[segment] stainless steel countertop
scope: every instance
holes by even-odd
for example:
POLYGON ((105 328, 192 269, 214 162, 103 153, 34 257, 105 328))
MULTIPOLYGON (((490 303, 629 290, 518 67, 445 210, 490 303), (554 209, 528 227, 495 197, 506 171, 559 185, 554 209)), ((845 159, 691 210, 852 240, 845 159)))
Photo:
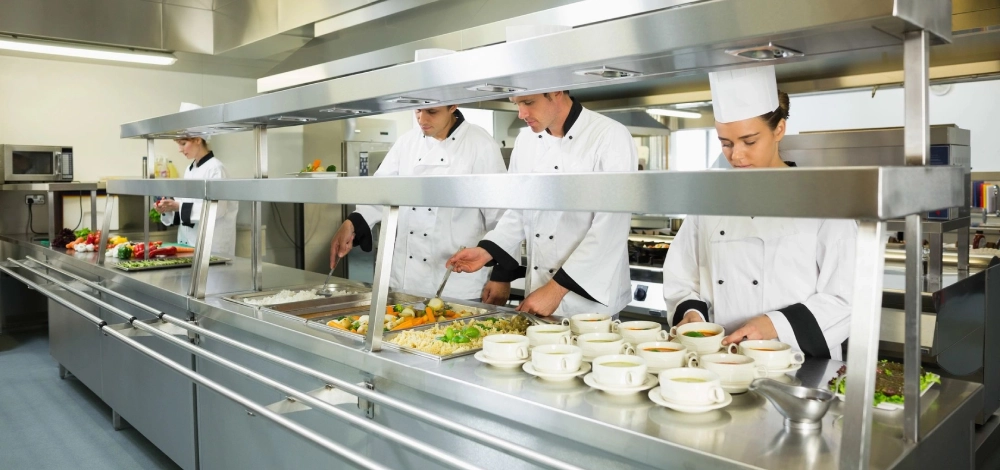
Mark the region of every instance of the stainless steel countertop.
MULTIPOLYGON (((683 468, 838 468, 843 404, 835 404, 823 421, 822 431, 812 435, 784 431, 782 416, 763 397, 751 392, 735 396, 732 404, 722 410, 698 415, 682 414, 656 406, 643 393, 629 397, 613 397, 587 387, 579 378, 567 383, 550 383, 532 377, 519 370, 499 370, 480 363, 470 356, 439 362, 391 350, 368 354, 360 349, 361 342, 313 329, 301 319, 276 312, 249 308, 222 300, 222 295, 250 290, 249 260, 236 259, 232 265, 209 269, 209 297, 202 301, 185 297, 190 269, 129 273, 95 265, 96 254, 72 256, 32 244, 20 236, 0 235, 0 241, 17 244, 58 264, 112 279, 115 283, 178 305, 179 298, 206 325, 218 322, 369 372, 380 380, 387 380, 524 424, 545 433, 605 448, 646 465, 662 468, 665 464, 683 468)), ((946 379, 923 396, 921 425, 930 443, 941 437, 947 418, 972 421, 982 386, 974 383, 946 379)), ((871 468, 891 468, 914 449, 901 441, 903 412, 875 411, 871 468)), ((266 288, 321 283, 325 275, 265 264, 264 279, 266 288)), ((809 386, 823 386, 843 363, 834 361, 810 360, 790 379, 809 386)))

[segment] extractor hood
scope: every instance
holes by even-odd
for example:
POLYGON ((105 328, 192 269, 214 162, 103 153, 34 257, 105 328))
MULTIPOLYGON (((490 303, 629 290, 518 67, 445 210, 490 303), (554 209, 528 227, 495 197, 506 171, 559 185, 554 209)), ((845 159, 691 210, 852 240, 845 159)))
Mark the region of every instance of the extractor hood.
POLYGON ((782 65, 794 62, 864 50, 899 50, 906 31, 925 29, 939 42, 951 39, 951 2, 908 0, 715 0, 604 22, 544 36, 483 47, 431 59, 356 74, 203 109, 203 113, 187 112, 122 125, 122 138, 173 138, 196 129, 211 133, 231 132, 257 125, 280 127, 433 106, 495 100, 519 94, 580 89, 658 79, 698 76, 710 70, 768 64, 782 65), (796 54, 767 61, 755 61, 726 51, 779 46, 796 54), (221 115, 221 120, 206 118, 221 115))

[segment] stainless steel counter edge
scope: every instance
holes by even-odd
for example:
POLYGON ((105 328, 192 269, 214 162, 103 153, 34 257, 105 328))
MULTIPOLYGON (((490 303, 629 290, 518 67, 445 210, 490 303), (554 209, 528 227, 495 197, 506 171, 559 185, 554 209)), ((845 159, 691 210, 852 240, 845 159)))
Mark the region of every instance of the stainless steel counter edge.
POLYGON ((152 195, 175 194, 174 188, 193 198, 195 182, 205 184, 205 199, 228 200, 346 204, 355 203, 431 207, 496 208, 543 210, 665 213, 884 220, 963 204, 964 190, 962 169, 935 167, 838 167, 734 171, 652 171, 632 173, 483 175, 408 177, 393 177, 391 186, 374 177, 315 179, 277 178, 257 180, 192 180, 182 181, 129 180, 109 181, 107 191, 113 194, 152 195), (713 187, 713 198, 701 198, 702 188, 713 187))
MULTIPOLYGON (((568 409, 562 409, 448 375, 456 369, 473 370, 479 365, 470 357, 443 362, 437 362, 404 353, 385 351, 376 354, 361 352, 361 342, 323 334, 306 326, 305 321, 287 315, 243 307, 222 300, 220 291, 202 301, 169 291, 169 286, 148 284, 139 276, 121 273, 110 267, 97 267, 89 257, 76 257, 33 244, 16 236, 0 235, 0 240, 14 243, 54 263, 109 279, 125 288, 169 301, 176 306, 181 298, 187 309, 207 325, 218 322, 323 358, 330 359, 417 390, 440 397, 525 426, 588 445, 595 445, 595 436, 600 436, 600 447, 623 458, 653 466, 660 466, 667 461, 674 465, 696 465, 704 469, 707 456, 718 468, 760 468, 732 458, 687 447, 635 429, 613 425, 568 409)), ((929 414, 939 411, 945 416, 925 417, 922 423, 928 435, 948 416, 973 416, 975 396, 981 393, 981 386, 961 381, 946 381, 943 391, 934 391, 941 401, 946 390, 948 398, 947 402, 923 400, 929 414)), ((905 446, 893 433, 883 435, 882 451, 899 454, 888 456, 891 461, 903 461, 913 449, 905 446)), ((739 412, 751 412, 758 416, 760 432, 765 432, 764 420, 771 424, 778 414, 770 405, 758 403, 739 412)), ((286 285, 322 281, 323 275, 269 265, 275 272, 292 271, 300 273, 298 281, 286 285)), ((825 419, 823 439, 839 439, 840 430, 836 428, 837 415, 833 412, 825 419)), ((211 274, 223 278, 250 266, 243 260, 237 260, 238 264, 211 274)), ((589 399, 603 399, 601 393, 590 391, 580 383, 571 392, 584 394, 589 399)), ((838 366, 831 363, 817 370, 821 376, 829 375, 829 368, 838 366)), ((643 409, 658 412, 651 403, 643 403, 643 409)), ((882 426, 891 429, 894 425, 891 419, 882 426)))

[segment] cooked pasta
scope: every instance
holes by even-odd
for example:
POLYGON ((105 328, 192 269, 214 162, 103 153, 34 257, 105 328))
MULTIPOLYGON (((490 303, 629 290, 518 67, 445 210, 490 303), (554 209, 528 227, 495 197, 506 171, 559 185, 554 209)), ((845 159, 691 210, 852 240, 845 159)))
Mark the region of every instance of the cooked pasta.
POLYGON ((387 341, 397 345, 441 356, 446 356, 481 349, 483 344, 483 337, 496 334, 525 334, 529 324, 527 320, 520 316, 505 318, 498 318, 476 319, 465 321, 457 321, 422 330, 403 330, 387 341), (460 329, 471 327, 477 327, 482 333, 479 337, 473 338, 467 343, 450 343, 437 339, 445 334, 446 329, 450 327, 460 329))

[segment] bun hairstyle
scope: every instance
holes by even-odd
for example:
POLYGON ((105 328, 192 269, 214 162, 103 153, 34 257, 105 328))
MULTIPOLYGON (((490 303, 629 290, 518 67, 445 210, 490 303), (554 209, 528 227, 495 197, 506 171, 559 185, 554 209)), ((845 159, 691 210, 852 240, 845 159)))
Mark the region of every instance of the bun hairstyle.
POLYGON ((790 108, 790 102, 788 94, 780 90, 778 91, 779 103, 778 108, 773 111, 760 116, 767 124, 771 130, 774 130, 782 120, 787 120, 790 116, 789 112, 790 108))

